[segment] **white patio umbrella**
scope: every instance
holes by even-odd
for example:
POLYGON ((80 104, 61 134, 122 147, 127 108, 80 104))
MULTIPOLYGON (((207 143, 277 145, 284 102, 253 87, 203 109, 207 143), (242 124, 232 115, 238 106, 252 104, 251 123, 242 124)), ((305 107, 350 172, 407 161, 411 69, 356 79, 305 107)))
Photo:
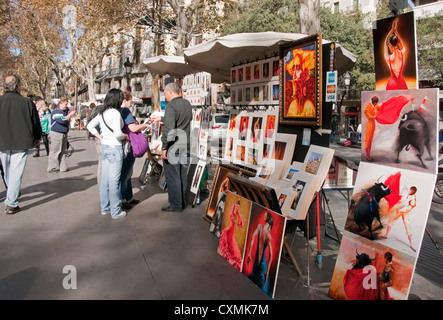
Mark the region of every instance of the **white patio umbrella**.
POLYGON ((146 67, 151 73, 155 73, 161 75, 168 75, 177 77, 182 78, 187 75, 194 73, 199 71, 196 70, 189 65, 185 63, 185 60, 183 56, 170 56, 162 55, 154 57, 145 59, 144 58, 143 63, 146 67))
MULTIPOLYGON (((193 68, 211 73, 212 82, 216 83, 230 80, 230 69, 234 63, 244 63, 258 59, 262 59, 266 56, 273 57, 279 54, 279 46, 282 44, 307 37, 307 35, 295 33, 260 32, 256 33, 241 33, 218 37, 210 41, 191 47, 185 48, 184 53, 185 61, 193 68)), ((338 44, 336 52, 336 67, 340 74, 352 68, 355 63, 357 57, 349 51, 338 44)), ((323 44, 331 42, 323 39, 323 44)))

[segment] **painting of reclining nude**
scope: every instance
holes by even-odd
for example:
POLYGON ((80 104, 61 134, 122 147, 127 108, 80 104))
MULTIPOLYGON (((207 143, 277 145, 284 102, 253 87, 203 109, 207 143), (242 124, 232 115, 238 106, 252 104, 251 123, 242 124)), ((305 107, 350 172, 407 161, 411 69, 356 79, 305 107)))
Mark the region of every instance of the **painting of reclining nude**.
POLYGON ((410 90, 378 91, 362 92, 361 98, 362 104, 362 147, 361 152, 362 160, 390 166, 433 173, 437 174, 438 144, 438 108, 439 104, 438 89, 412 89, 410 90))

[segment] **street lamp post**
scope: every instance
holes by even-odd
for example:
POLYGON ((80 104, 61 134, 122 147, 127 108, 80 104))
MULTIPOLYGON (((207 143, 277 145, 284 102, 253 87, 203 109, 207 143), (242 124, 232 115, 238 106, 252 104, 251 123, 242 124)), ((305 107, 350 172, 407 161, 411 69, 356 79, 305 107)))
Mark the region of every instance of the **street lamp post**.
POLYGON ((124 63, 126 78, 127 76, 127 86, 126 90, 130 92, 132 91, 132 89, 130 85, 130 74, 132 73, 132 69, 133 65, 129 60, 129 58, 127 58, 125 63, 124 63))
POLYGON ((347 72, 343 75, 345 87, 346 89, 346 93, 344 94, 348 94, 351 80, 351 77, 348 71, 345 71, 347 72))
POLYGON ((61 88, 61 83, 58 81, 57 80, 56 87, 56 97, 59 98, 60 98, 61 94, 60 92, 61 88))
MULTIPOLYGON (((338 110, 338 124, 341 125, 341 111, 343 103, 344 97, 348 94, 350 86, 351 78, 351 76, 347 70, 346 72, 343 76, 343 78, 345 86, 345 90, 341 89, 338 90, 340 91, 344 91, 341 98, 340 103, 338 110)), ((340 136, 338 133, 338 137, 340 136)))

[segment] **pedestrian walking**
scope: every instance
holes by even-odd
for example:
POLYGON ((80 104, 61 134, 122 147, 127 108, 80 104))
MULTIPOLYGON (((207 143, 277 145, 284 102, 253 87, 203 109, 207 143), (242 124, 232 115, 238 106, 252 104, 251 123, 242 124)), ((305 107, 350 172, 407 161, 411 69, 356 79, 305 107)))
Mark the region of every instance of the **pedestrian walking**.
POLYGON ((165 86, 164 92, 166 100, 168 103, 165 110, 164 123, 162 131, 162 156, 164 167, 168 193, 168 198, 169 206, 160 208, 163 211, 176 211, 181 212, 187 205, 187 197, 186 193, 187 181, 187 175, 190 159, 190 125, 192 117, 192 107, 189 101, 182 98, 180 94, 181 90, 177 83, 170 83, 165 86))
MULTIPOLYGON (((36 103, 42 129, 42 139, 41 139, 44 145, 46 150, 46 154, 49 155, 49 144, 48 135, 50 130, 51 114, 45 102, 41 97, 36 103)), ((36 151, 33 157, 39 157, 40 155, 40 146, 41 142, 36 145, 36 151)))
POLYGON ((61 98, 56 107, 51 114, 51 129, 49 135, 49 144, 50 148, 47 172, 65 172, 69 171, 68 165, 66 160, 67 154, 69 125, 71 118, 75 116, 76 112, 75 110, 69 112, 68 107, 68 98, 61 98))
POLYGON ((6 214, 14 214, 20 211, 18 204, 18 200, 23 174, 27 159, 28 150, 34 147, 37 142, 41 139, 41 126, 36 107, 30 99, 24 98, 21 94, 21 82, 19 76, 13 75, 5 78, 4 83, 4 95, 0 97, 0 156, 1 162, 4 172, 4 178, 7 189, 5 203, 5 210, 6 214))
MULTIPOLYGON (((133 198, 132 184, 131 179, 133 171, 133 167, 135 162, 135 158, 130 151, 127 156, 123 160, 121 176, 120 180, 121 184, 121 205, 122 209, 130 209, 141 201, 133 198)), ((132 96, 130 92, 126 91, 124 94, 124 99, 120 109, 120 112, 124 122, 124 130, 122 131, 128 130, 132 132, 137 133, 147 129, 148 124, 139 124, 131 113, 130 109, 132 102, 132 96)))
POLYGON ((126 216, 126 211, 121 211, 120 204, 120 181, 123 159, 123 151, 122 142, 129 137, 121 131, 124 124, 119 110, 124 99, 122 90, 117 89, 111 89, 106 96, 104 102, 104 106, 97 116, 88 123, 87 128, 102 144, 101 150, 102 172, 100 187, 100 205, 102 215, 111 214, 112 219, 117 219, 126 216), (96 127, 100 126, 101 132, 101 136, 96 127))

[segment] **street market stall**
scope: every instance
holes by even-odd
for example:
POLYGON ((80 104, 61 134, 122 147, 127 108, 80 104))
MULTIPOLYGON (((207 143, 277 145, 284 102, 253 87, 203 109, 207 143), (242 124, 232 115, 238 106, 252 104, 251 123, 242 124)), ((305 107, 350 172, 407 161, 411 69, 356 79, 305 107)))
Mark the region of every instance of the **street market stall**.
MULTIPOLYGON (((204 217, 211 222, 210 230, 220 237, 219 253, 237 269, 253 278, 254 271, 243 257, 252 250, 253 234, 247 235, 232 223, 237 219, 252 228, 250 224, 266 226, 265 218, 258 218, 264 210, 251 190, 256 182, 268 188, 276 195, 280 208, 267 208, 269 215, 286 226, 288 221, 302 221, 308 218, 308 211, 318 215, 318 210, 310 210, 325 179, 333 156, 333 150, 329 149, 329 135, 330 115, 332 108, 325 105, 323 91, 323 69, 334 71, 340 65, 340 74, 351 68, 357 59, 354 55, 342 47, 321 39, 321 34, 309 37, 307 35, 266 32, 262 33, 245 33, 226 36, 186 49, 184 53, 186 62, 191 66, 211 73, 213 81, 225 81, 230 83, 231 97, 230 119, 223 162, 217 169, 204 217), (301 102, 291 94, 297 90, 313 101, 311 110, 314 114, 285 111, 282 107, 287 99, 288 107, 301 102), (234 173, 228 174, 226 165, 248 171, 250 179, 236 181, 236 189, 231 185, 234 173), (233 241, 240 251, 229 252, 233 241), (304 78, 294 71, 300 67, 304 78), (323 58, 322 51, 329 53, 323 58), (236 195, 231 194, 237 189, 236 195)), ((272 246, 276 249, 278 259, 266 262, 272 265, 272 288, 261 285, 259 280, 252 280, 270 296, 274 297, 278 266, 281 249, 288 248, 285 237, 285 228, 274 230, 272 246)), ((299 272, 297 264, 293 259, 294 265, 299 272)), ((309 106, 306 99, 303 106, 309 106)))

